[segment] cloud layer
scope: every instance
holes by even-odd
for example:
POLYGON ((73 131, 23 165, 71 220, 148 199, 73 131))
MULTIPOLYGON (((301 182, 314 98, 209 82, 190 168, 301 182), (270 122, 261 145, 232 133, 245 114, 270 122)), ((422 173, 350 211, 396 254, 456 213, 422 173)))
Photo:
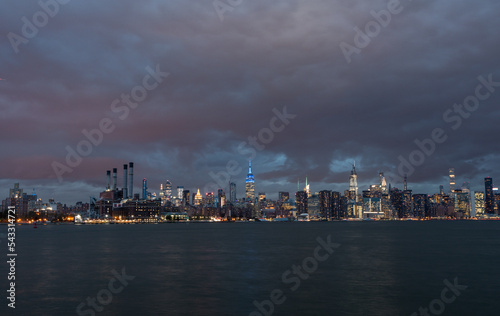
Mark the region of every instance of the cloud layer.
POLYGON ((188 189, 203 188, 214 181, 210 174, 225 171, 228 161, 235 160, 243 170, 232 177, 242 197, 248 153, 241 153, 237 146, 258 134, 284 106, 296 117, 255 155, 253 166, 257 190, 274 197, 278 191, 296 191, 298 178, 304 183, 306 175, 314 191, 329 189, 341 191, 347 188, 351 162, 355 159, 362 189, 377 181, 378 171, 397 173, 400 155, 406 159, 418 148, 414 141, 430 138, 434 129, 442 128, 448 138, 409 175, 410 188, 419 193, 432 193, 445 183, 448 168, 455 167, 458 185, 470 181, 472 189, 484 189, 482 178, 489 176, 499 179, 498 165, 500 150, 497 146, 500 87, 464 119, 458 128, 442 119, 446 112, 474 93, 480 76, 500 81, 498 32, 500 5, 497 1, 401 1, 401 13, 391 15, 390 22, 347 62, 340 43, 355 45, 356 27, 362 30, 375 19, 373 13, 388 9, 388 1, 244 0, 220 19, 211 1, 92 1, 58 4, 58 10, 31 39, 23 35, 23 17, 30 21, 42 9, 37 2, 0 4, 1 11, 10 13, 0 20, 1 44, 0 91, 1 192, 6 196, 14 181, 26 188, 35 187, 41 196, 71 203, 96 195, 105 185, 105 171, 114 167, 120 170, 124 163, 135 161, 136 188, 146 177, 152 192, 168 179, 188 189), (81 131, 96 129, 103 118, 110 119, 115 127, 89 155, 59 182, 52 166, 54 161, 64 164, 68 146, 75 148, 85 137, 81 131), (110 104, 142 85, 148 67, 157 67, 170 75, 122 120, 110 104), (12 32, 28 40, 17 46, 17 54, 9 39, 12 32))

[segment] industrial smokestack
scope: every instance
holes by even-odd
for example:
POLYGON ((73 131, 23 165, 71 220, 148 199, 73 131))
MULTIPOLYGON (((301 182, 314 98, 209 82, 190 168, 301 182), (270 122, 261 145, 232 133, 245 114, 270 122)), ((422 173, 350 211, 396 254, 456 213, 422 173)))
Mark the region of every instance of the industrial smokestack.
POLYGON ((113 168, 113 188, 111 189, 116 190, 117 188, 117 168, 113 168))
POLYGON ((125 164, 123 166, 123 197, 124 199, 128 198, 127 186, 128 182, 128 174, 127 169, 128 171, 128 166, 129 165, 125 164))
POLYGON ((106 190, 109 190, 110 189, 111 175, 111 171, 109 170, 107 170, 107 183, 106 190))
POLYGON ((134 164, 135 163, 131 162, 129 164, 129 189, 128 187, 129 194, 129 198, 133 199, 134 198, 133 191, 134 184, 133 183, 133 168, 134 164))

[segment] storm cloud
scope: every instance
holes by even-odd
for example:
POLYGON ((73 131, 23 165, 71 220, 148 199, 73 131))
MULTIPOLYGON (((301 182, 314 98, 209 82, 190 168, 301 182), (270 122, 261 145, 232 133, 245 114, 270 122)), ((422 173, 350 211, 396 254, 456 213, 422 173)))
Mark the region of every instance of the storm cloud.
POLYGON ((214 180, 211 175, 225 171, 229 161, 236 161, 241 171, 230 176, 242 197, 250 150, 241 150, 242 143, 259 134, 284 107, 295 117, 254 155, 252 162, 257 191, 276 197, 278 191, 296 191, 298 182, 310 181, 312 190, 346 190, 352 162, 356 161, 361 190, 377 181, 379 171, 396 174, 402 157, 407 160, 418 147, 414 140, 432 139, 434 129, 441 129, 446 137, 409 175, 409 187, 416 193, 434 193, 440 184, 446 184, 448 168, 455 167, 458 185, 470 181, 472 191, 484 189, 483 177, 490 176, 498 180, 500 151, 498 144, 500 87, 494 84, 481 90, 489 93, 473 111, 457 112, 457 106, 476 93, 477 86, 489 78, 495 83, 500 82, 499 1, 488 0, 479 2, 415 0, 411 1, 305 0, 241 0, 237 6, 223 0, 231 9, 223 12, 223 21, 212 0, 128 1, 44 1, 2 2, 0 25, 1 40, 0 95, 1 123, 0 183, 4 197, 15 181, 27 189, 35 188, 43 199, 53 198, 66 203, 89 199, 105 187, 105 170, 121 167, 124 163, 135 162, 136 188, 142 178, 147 178, 151 192, 157 190, 167 179, 188 189, 204 188, 214 180), (102 119, 112 121, 113 131, 103 134, 102 141, 60 180, 54 170, 54 162, 66 165, 67 147, 75 148, 85 137, 81 130, 97 130, 102 119), (170 74, 126 113, 111 105, 143 85, 148 67, 170 74), (348 57, 342 47, 357 48, 348 57))

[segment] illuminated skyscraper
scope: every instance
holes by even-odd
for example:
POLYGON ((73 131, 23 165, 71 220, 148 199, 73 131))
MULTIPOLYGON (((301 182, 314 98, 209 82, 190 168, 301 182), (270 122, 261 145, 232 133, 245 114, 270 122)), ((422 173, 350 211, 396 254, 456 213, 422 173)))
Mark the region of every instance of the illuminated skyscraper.
POLYGON ((147 180, 145 177, 143 180, 143 187, 142 196, 143 200, 146 200, 148 196, 147 187, 147 180))
POLYGON ((382 194, 387 194, 387 183, 383 172, 381 172, 379 173, 380 179, 380 189, 382 194))
POLYGON ((457 218, 468 217, 470 217, 470 196, 469 192, 462 190, 456 190, 456 194, 455 210, 457 218))
POLYGON ((262 201, 266 200, 266 194, 263 192, 259 192, 258 196, 258 200, 259 202, 262 201))
POLYGON ((289 192, 279 192, 279 201, 281 202, 285 202, 289 200, 289 192))
POLYGON ((357 204, 358 200, 358 189, 357 176, 355 168, 355 162, 354 162, 350 177, 349 178, 349 189, 351 197, 353 194, 355 197, 355 201, 357 204))
POLYGON ((476 191, 474 194, 475 206, 475 212, 476 216, 480 216, 484 215, 485 211, 485 201, 484 196, 485 198, 484 192, 480 191, 476 191))
POLYGON ((319 202, 320 214, 322 219, 331 220, 332 218, 332 191, 326 190, 324 190, 319 192, 319 202))
POLYGON ((196 195, 194 197, 194 203, 192 203, 196 206, 200 205, 202 201, 202 197, 199 189, 198 188, 196 195))
POLYGON ((308 207, 308 202, 307 193, 304 191, 297 191, 295 195, 295 200, 297 215, 303 214, 308 212, 307 205, 308 207))
POLYGON ((251 160, 249 160, 249 167, 248 174, 246 178, 246 183, 245 187, 246 191, 246 200, 251 202, 255 202, 255 182, 252 170, 251 160))
POLYGON ((485 203, 484 204, 485 210, 485 214, 492 214, 494 213, 493 200, 494 202, 493 189, 493 185, 492 178, 488 177, 484 179, 485 185, 485 194, 484 199, 485 203))
POLYGON ((311 197, 310 184, 308 184, 308 181, 306 176, 306 184, 304 188, 304 190, 306 193, 308 198, 311 197))
POLYGON ((183 195, 184 187, 182 186, 177 186, 177 198, 181 200, 183 199, 183 195))
POLYGON ((450 193, 453 193, 455 190, 455 170, 454 168, 450 168, 449 171, 449 179, 450 189, 450 193))
POLYGON ((172 198, 172 185, 170 181, 168 179, 164 187, 164 194, 166 199, 171 200, 172 198))

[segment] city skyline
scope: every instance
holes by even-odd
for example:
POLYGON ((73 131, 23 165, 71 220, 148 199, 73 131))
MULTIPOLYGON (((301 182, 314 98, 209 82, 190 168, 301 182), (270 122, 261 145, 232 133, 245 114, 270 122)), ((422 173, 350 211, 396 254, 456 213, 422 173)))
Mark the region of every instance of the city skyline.
MULTIPOLYGON (((342 193, 346 191, 352 191, 354 196, 361 196, 362 191, 369 190, 372 185, 380 183, 384 192, 388 192, 389 188, 404 190, 410 190, 415 194, 431 195, 442 192, 446 194, 454 190, 460 190, 465 187, 472 192, 489 192, 485 187, 485 180, 490 179, 489 186, 495 193, 498 189, 492 177, 484 177, 481 184, 467 182, 455 183, 455 175, 450 172, 455 168, 450 168, 449 173, 444 179, 450 183, 435 185, 435 189, 428 192, 422 192, 414 189, 420 186, 411 182, 406 176, 401 183, 390 183, 381 170, 373 182, 362 181, 358 183, 358 172, 354 163, 351 167, 350 174, 346 171, 346 181, 342 184, 337 184, 333 187, 319 187, 319 184, 314 184, 311 190, 311 183, 306 176, 302 183, 300 178, 293 189, 288 191, 276 186, 272 192, 267 192, 257 189, 255 185, 256 181, 253 174, 251 162, 249 160, 248 173, 242 183, 233 178, 222 188, 217 187, 213 181, 203 187, 186 187, 180 183, 176 183, 168 179, 157 185, 151 186, 147 185, 148 181, 146 177, 134 180, 132 169, 136 167, 133 162, 123 165, 123 171, 116 168, 110 168, 103 173, 102 187, 96 187, 96 192, 83 192, 87 199, 96 198, 102 190, 123 190, 128 198, 133 198, 134 192, 144 199, 146 193, 153 194, 156 198, 160 197, 164 187, 168 185, 172 196, 177 196, 179 187, 194 195, 199 191, 203 197, 208 193, 216 194, 221 189, 229 197, 233 183, 236 189, 234 194, 235 198, 241 201, 255 200, 258 195, 254 192, 264 193, 269 200, 280 200, 279 194, 284 192, 292 194, 299 191, 303 191, 310 195, 326 190, 342 193), (249 187, 253 195, 253 199, 248 196, 249 187), (134 183, 133 190, 129 183, 134 183), (248 187, 249 182, 253 185, 248 187)), ((75 200, 62 199, 52 196, 43 196, 43 189, 26 187, 21 184, 26 193, 31 190, 44 200, 53 200, 62 204, 73 205, 77 202, 87 202, 83 197, 75 200)), ((5 192, 11 191, 12 182, 5 192)))
MULTIPOLYGON (((12 3, 4 10, 10 12, 0 22, 3 37, 0 94, 1 122, 0 187, 4 193, 16 182, 27 188, 36 188, 39 195, 71 203, 101 190, 105 181, 102 171, 136 161, 135 192, 141 192, 140 179, 147 178, 152 192, 168 179, 193 191, 215 181, 213 176, 232 168, 239 198, 243 195, 248 158, 253 160, 256 190, 276 199, 279 191, 294 192, 298 179, 309 181, 314 192, 324 189, 345 191, 346 174, 355 159, 360 188, 377 182, 379 172, 408 175, 409 185, 414 192, 431 194, 447 183, 448 168, 455 168, 457 188, 469 181, 472 191, 481 190, 483 177, 500 178, 498 167, 500 149, 492 145, 498 137, 497 119, 499 115, 500 73, 496 60, 500 50, 496 32, 500 24, 495 14, 499 4, 491 0, 478 4, 462 1, 451 3, 407 2, 388 18, 381 15, 388 10, 386 1, 332 1, 327 3, 292 0, 269 6, 260 2, 246 1, 221 16, 210 2, 152 1, 145 5, 129 1, 109 1, 104 10, 98 2, 67 2, 50 15, 39 3, 12 3), (379 22, 377 35, 366 28, 379 22), (43 23, 32 19, 43 14, 49 18, 43 23), (403 173, 398 171, 402 158, 407 164, 403 173), (78 158, 72 152, 85 153, 78 158)), ((402 181, 393 185, 403 187, 402 181)))

